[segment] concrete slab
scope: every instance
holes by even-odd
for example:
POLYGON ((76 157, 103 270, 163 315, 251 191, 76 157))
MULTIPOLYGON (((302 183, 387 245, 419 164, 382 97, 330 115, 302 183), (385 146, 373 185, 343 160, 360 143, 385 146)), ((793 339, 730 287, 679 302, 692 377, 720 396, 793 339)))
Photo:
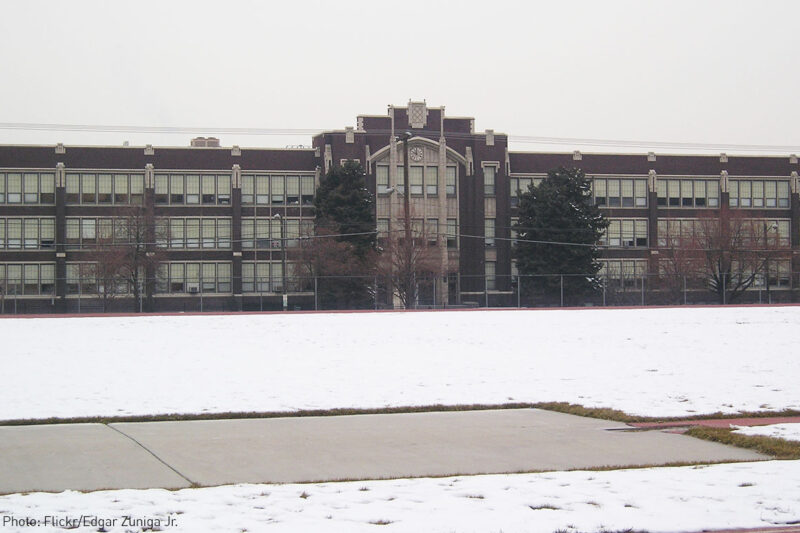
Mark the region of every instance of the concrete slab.
POLYGON ((129 438, 103 424, 68 424, 13 427, 0 427, 0 493, 40 491, 62 491, 67 489, 92 490, 119 488, 146 488, 153 487, 176 488, 189 487, 189 483, 129 438))
POLYGON ((626 428, 624 424, 532 409, 293 418, 113 424, 115 428, 133 437, 192 481, 204 485, 251 482, 295 482, 350 479, 365 479, 570 469, 607 466, 768 459, 757 453, 661 431, 631 432, 605 430, 626 428))

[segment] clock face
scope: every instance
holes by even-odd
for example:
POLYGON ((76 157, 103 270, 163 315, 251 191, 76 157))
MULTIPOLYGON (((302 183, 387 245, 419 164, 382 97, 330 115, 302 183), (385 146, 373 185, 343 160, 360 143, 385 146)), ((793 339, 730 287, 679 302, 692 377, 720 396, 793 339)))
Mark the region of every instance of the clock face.
POLYGON ((423 157, 423 149, 419 147, 414 147, 409 149, 409 153, 410 159, 416 162, 422 161, 423 157))

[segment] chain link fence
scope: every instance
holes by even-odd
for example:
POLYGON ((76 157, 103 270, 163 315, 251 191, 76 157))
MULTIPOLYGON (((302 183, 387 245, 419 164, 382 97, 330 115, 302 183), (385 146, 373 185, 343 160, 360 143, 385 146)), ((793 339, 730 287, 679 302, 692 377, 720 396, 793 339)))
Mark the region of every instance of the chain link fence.
POLYGON ((420 276, 404 283, 388 276, 282 277, 143 279, 136 285, 125 281, 108 287, 92 279, 6 279, 0 283, 0 314, 180 312, 214 312, 349 309, 430 309, 496 307, 517 308, 570 307, 757 304, 800 302, 800 272, 767 277, 759 275, 748 278, 724 275, 719 279, 646 274, 622 277, 561 274, 526 276, 494 276, 451 274, 444 276, 420 276))

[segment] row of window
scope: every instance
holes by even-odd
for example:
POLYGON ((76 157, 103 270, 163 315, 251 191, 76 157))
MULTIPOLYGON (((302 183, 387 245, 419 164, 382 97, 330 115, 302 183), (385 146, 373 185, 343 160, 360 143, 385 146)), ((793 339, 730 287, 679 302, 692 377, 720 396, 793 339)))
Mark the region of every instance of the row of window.
POLYGON ((286 248, 299 247, 300 237, 312 235, 314 231, 313 220, 307 219, 288 218, 280 220, 258 217, 260 218, 242 218, 242 248, 247 249, 280 249, 284 246, 282 242, 283 236, 286 248))
MULTIPOLYGON (((409 185, 411 195, 420 196, 438 196, 439 176, 439 166, 417 166, 411 165, 409 169, 409 185)), ((376 189, 379 194, 388 194, 391 190, 389 184, 389 165, 376 165, 376 189)), ((457 170, 456 166, 446 166, 445 189, 447 196, 456 196, 457 170)), ((400 194, 404 194, 404 178, 405 174, 403 166, 397 166, 397 190, 400 194)))
MULTIPOLYGON (((657 206, 664 207, 714 208, 719 207, 720 192, 719 179, 658 179, 657 184, 657 206)), ((790 189, 788 180, 730 180, 729 185, 730 198, 729 202, 731 207, 747 207, 788 208, 790 204, 790 189)), ((606 207, 647 207, 647 179, 617 179, 595 178, 591 181, 595 205, 606 207)), ((511 207, 518 205, 518 194, 527 192, 529 185, 538 186, 544 178, 510 178, 511 207)))
POLYGON ((518 206, 519 202, 519 195, 528 192, 530 185, 536 187, 545 179, 542 177, 525 177, 515 178, 513 177, 509 179, 510 187, 510 198, 512 207, 518 206))
POLYGON ((313 175, 268 175, 242 174, 242 205, 312 205, 315 192, 315 179, 313 175))
MULTIPOLYGON (((435 218, 424 219, 418 218, 414 218, 411 222, 411 229, 413 237, 418 238, 425 238, 430 245, 437 245, 440 232, 439 220, 435 218)), ((448 218, 446 222, 446 229, 445 238, 447 247, 453 249, 457 248, 458 230, 457 219, 453 218, 448 218)), ((380 217, 377 221, 378 240, 388 238, 391 229, 389 219, 380 217)), ((403 232, 402 222, 400 226, 394 231, 403 232)))
POLYGON ((55 263, 33 264, 0 264, 0 296, 5 297, 15 295, 53 295, 55 290, 55 263))
POLYGON ((790 189, 788 180, 775 181, 771 180, 731 180, 729 183, 729 205, 732 207, 751 207, 758 208, 762 207, 773 208, 788 208, 790 205, 790 189))
POLYGON ((0 204, 55 204, 55 174, 47 172, 42 173, 36 172, 0 172, 0 204))
POLYGON ((156 293, 184 294, 217 293, 230 293, 232 289, 231 281, 232 277, 232 264, 228 262, 171 262, 160 264, 157 272, 156 293))
MULTIPOLYGON (((254 293, 283 292, 283 285, 284 281, 283 270, 283 266, 281 262, 246 262, 242 264, 242 289, 243 293, 254 293)), ((293 266, 290 262, 287 266, 287 270, 293 270, 293 266)), ((289 277, 289 271, 286 276, 289 277)))
MULTIPOLYGON (((749 241, 763 241, 765 234, 768 243, 789 247, 791 238, 790 229, 790 220, 783 219, 771 220, 750 219, 742 223, 737 229, 741 234, 742 245, 749 241)), ((664 247, 677 245, 700 236, 717 222, 713 220, 685 219, 658 220, 658 232, 659 246, 664 247)))
POLYGON ((98 173, 66 173, 66 192, 65 200, 67 204, 96 205, 94 204, 111 205, 143 204, 144 195, 144 174, 98 173))
POLYGON ((156 228, 156 245, 163 248, 184 249, 194 249, 198 248, 213 249, 227 249, 231 247, 231 218, 178 218, 170 217, 169 220, 159 221, 156 228))
POLYGON ((648 247, 648 221, 645 219, 610 219, 608 228, 603 236, 600 240, 600 244, 612 247, 648 247))
POLYGON ((659 179, 657 183, 657 204, 661 207, 719 207, 719 180, 704 180, 700 179, 694 180, 663 180, 659 179))
POLYGON ((43 249, 53 249, 55 241, 55 218, 0 218, 0 250, 6 249, 13 250, 24 249, 28 250, 43 249))
POLYGON ((155 174, 155 203, 162 205, 229 205, 231 201, 231 176, 227 174, 182 174, 173 173, 169 174, 155 174))
POLYGON ((592 183, 592 188, 594 200, 596 205, 606 207, 647 207, 647 179, 615 179, 595 178, 592 183))

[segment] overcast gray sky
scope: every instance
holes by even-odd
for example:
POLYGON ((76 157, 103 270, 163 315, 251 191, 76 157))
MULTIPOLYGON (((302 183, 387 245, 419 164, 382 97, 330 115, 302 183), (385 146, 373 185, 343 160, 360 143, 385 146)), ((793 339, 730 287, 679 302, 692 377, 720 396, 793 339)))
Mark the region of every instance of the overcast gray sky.
MULTIPOLYGON (((404 105, 411 99, 426 99, 430 106, 446 106, 447 115, 475 116, 477 130, 491 128, 511 135, 736 144, 800 146, 798 92, 800 73, 798 66, 800 2, 664 1, 437 2, 408 0, 400 2, 350 1, 259 2, 255 1, 29 1, 4 3, 0 23, 0 122, 125 125, 329 129, 355 125, 356 114, 385 114, 387 104, 404 105)), ((0 143, 134 144, 187 145, 190 135, 0 130, 0 143)), ((283 147, 287 144, 310 144, 310 136, 240 136, 221 135, 224 145, 283 147)), ((515 143, 515 149, 535 150, 553 147, 515 143)), ((616 149, 641 152, 647 148, 616 149)))

